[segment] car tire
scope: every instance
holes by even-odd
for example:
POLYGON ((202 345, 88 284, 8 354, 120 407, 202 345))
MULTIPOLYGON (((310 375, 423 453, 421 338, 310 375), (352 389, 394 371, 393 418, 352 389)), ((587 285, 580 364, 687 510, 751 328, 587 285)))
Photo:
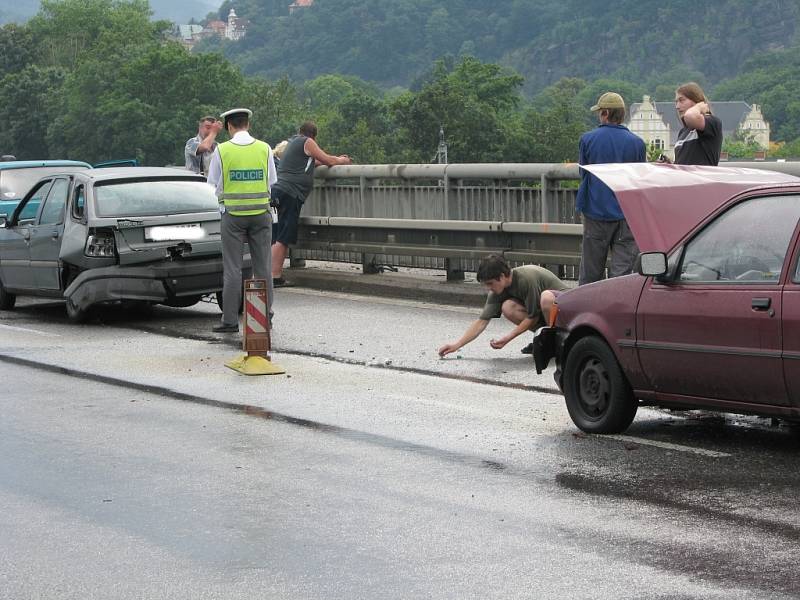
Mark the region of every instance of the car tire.
POLYGON ((68 298, 66 301, 66 312, 69 320, 76 324, 83 323, 87 320, 90 314, 90 309, 86 308, 83 309, 74 304, 72 300, 68 298))
POLYGON ((7 292, 3 284, 1 279, 0 281, 0 310, 11 310, 14 308, 16 300, 16 295, 11 293, 7 292))
POLYGON ((564 393, 568 411, 575 425, 583 431, 589 433, 619 433, 627 429, 633 420, 637 411, 638 404, 615 356, 612 350, 603 340, 596 336, 590 336, 578 340, 568 353, 564 369, 564 393))
POLYGON ((163 304, 170 307, 185 308, 190 307, 198 303, 202 300, 202 295, 197 295, 195 296, 187 296, 173 297, 162 303, 163 304))

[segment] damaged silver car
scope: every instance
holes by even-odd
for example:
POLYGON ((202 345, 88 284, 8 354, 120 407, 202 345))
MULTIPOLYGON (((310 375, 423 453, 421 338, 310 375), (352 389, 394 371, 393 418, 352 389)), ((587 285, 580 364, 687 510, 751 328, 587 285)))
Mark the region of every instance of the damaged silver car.
POLYGON ((100 303, 121 302, 142 305, 162 304, 175 307, 188 307, 221 290, 223 277, 218 199, 204 178, 182 170, 163 168, 129 167, 58 174, 46 177, 37 182, 10 215, 0 214, 0 310, 13 309, 17 294, 64 298, 69 319, 78 322, 85 320, 91 307, 100 303), (31 203, 39 205, 33 217, 24 209, 31 203))

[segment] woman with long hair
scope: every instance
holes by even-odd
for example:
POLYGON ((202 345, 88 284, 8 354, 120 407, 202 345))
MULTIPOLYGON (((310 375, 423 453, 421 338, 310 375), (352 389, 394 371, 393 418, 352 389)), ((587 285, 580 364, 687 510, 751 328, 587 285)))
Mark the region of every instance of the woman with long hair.
POLYGON ((675 107, 682 124, 674 150, 676 164, 717 166, 719 162, 723 137, 721 120, 712 114, 710 104, 702 89, 697 83, 689 82, 677 88, 675 95, 675 107))

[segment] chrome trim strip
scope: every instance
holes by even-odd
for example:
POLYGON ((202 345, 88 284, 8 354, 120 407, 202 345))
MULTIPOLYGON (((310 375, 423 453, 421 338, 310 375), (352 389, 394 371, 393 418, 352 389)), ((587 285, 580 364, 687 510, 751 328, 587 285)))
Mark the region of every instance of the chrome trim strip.
POLYGON ((754 349, 732 348, 713 346, 707 346, 692 344, 641 342, 636 342, 636 347, 641 349, 654 350, 664 350, 682 352, 705 353, 709 354, 728 355, 745 356, 763 358, 775 357, 780 358, 783 354, 781 350, 762 350, 754 349))

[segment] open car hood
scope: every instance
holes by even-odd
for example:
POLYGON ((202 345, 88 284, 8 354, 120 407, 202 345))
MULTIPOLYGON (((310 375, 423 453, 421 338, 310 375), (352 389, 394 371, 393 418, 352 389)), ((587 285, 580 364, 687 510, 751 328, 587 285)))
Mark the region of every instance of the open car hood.
POLYGON ((613 190, 641 252, 656 251, 668 252, 693 228, 733 196, 752 188, 793 184, 800 185, 800 178, 779 172, 745 168, 695 166, 643 163, 618 163, 620 164, 581 165, 582 168, 596 176, 613 190))

